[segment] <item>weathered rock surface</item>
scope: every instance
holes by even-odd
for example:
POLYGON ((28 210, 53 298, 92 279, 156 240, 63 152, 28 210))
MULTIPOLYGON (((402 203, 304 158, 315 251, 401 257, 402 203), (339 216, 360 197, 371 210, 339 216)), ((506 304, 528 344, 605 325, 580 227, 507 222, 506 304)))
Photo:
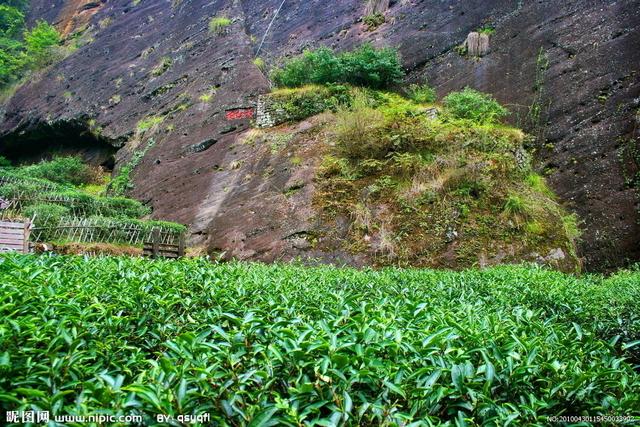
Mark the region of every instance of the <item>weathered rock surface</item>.
POLYGON ((411 81, 428 80, 442 94, 468 86, 492 93, 515 112, 510 119, 539 136, 534 153, 540 168, 547 171, 554 188, 569 207, 580 215, 585 231, 581 250, 589 269, 604 269, 640 259, 640 236, 638 190, 630 177, 639 170, 637 152, 639 133, 635 119, 640 103, 640 82, 637 69, 640 62, 640 0, 614 1, 544 1, 471 0, 467 1, 403 0, 367 3, 360 0, 285 2, 268 35, 264 34, 282 0, 194 0, 190 1, 116 0, 97 2, 62 0, 33 0, 30 22, 43 17, 69 35, 88 22, 94 40, 17 91, 0 110, 0 146, 14 146, 21 141, 41 148, 51 130, 69 128, 69 140, 77 142, 82 135, 87 144, 124 146, 116 155, 116 168, 126 163, 134 151, 153 138, 154 143, 134 172, 134 196, 152 205, 156 216, 190 224, 194 242, 241 257, 266 260, 287 259, 306 253, 324 260, 360 264, 364 261, 350 255, 315 253, 305 241, 313 235, 315 212, 309 204, 313 183, 314 149, 307 146, 301 167, 293 167, 285 149, 276 151, 243 143, 259 94, 269 91, 268 81, 252 61, 265 35, 259 55, 269 64, 308 47, 324 45, 344 50, 365 42, 399 47, 411 81), (494 26, 490 52, 481 58, 460 55, 457 49, 471 33, 487 25, 494 26), (380 7, 386 10, 386 22, 372 32, 361 21, 367 7, 380 7), (232 19, 232 25, 219 35, 208 32, 209 18, 224 15, 232 19), (137 123, 152 116, 163 118, 153 131, 137 132, 137 123), (283 195, 284 189, 300 179, 305 184, 292 195, 283 195))

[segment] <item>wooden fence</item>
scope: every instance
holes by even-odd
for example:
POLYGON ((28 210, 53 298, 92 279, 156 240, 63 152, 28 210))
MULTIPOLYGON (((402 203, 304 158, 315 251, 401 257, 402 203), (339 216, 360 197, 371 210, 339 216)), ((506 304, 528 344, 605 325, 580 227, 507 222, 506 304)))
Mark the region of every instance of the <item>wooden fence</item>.
POLYGON ((165 245, 178 245, 183 235, 181 232, 160 226, 145 226, 140 224, 92 218, 82 218, 64 217, 52 224, 48 220, 41 221, 47 226, 37 227, 32 230, 32 241, 37 242, 65 240, 82 243, 104 243, 125 244, 135 246, 139 246, 153 241, 153 233, 158 233, 158 243, 165 245))
POLYGON ((30 223, 27 221, 0 221, 0 252, 17 251, 23 253, 29 253, 29 245, 30 223))
POLYGON ((92 215, 100 215, 104 210, 91 199, 85 200, 76 197, 59 194, 39 195, 35 195, 24 192, 16 192, 8 199, 4 200, 4 210, 8 211, 19 212, 25 207, 30 205, 42 203, 53 204, 57 204, 67 207, 75 216, 92 215))
POLYGON ((151 241, 144 243, 143 251, 143 255, 149 257, 156 259, 157 258, 179 258, 185 256, 185 240, 184 235, 181 235, 177 244, 172 244, 162 243, 162 237, 159 229, 154 229, 151 236, 151 241))
POLYGON ((24 183, 28 183, 38 188, 42 191, 51 191, 58 190, 63 186, 45 182, 33 179, 22 178, 5 175, 0 174, 0 185, 18 183, 16 184, 24 183))

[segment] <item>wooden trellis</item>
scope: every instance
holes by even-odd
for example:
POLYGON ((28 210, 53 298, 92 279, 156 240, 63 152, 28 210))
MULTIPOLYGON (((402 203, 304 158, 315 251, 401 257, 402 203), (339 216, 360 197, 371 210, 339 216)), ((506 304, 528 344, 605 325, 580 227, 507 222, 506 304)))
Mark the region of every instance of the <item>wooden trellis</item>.
POLYGON ((159 229, 153 229, 151 236, 151 241, 144 243, 143 251, 143 255, 149 257, 156 259, 157 258, 179 258, 185 256, 185 239, 184 235, 181 235, 177 245, 173 244, 166 244, 161 243, 162 237, 159 229))
POLYGON ((51 184, 32 179, 21 178, 10 176, 4 175, 0 175, 0 185, 18 183, 28 183, 32 184, 37 187, 41 190, 48 191, 52 191, 59 190, 61 186, 59 185, 51 184))
MULTIPOLYGON (((153 241, 153 233, 157 233, 158 243, 164 245, 179 245, 183 234, 184 233, 161 226, 150 227, 132 223, 113 222, 92 218, 63 218, 56 224, 39 227, 32 229, 32 241, 40 242, 66 240, 81 243, 108 243, 125 244, 135 246, 140 246, 147 242, 153 241)), ((42 223, 47 224, 46 218, 42 223)))
POLYGON ((62 205, 70 209, 74 215, 81 216, 87 214, 100 215, 101 211, 100 206, 95 204, 91 201, 84 201, 74 197, 54 194, 41 196, 34 196, 27 193, 21 192, 15 194, 7 201, 9 205, 5 210, 11 210, 20 211, 26 206, 41 203, 49 203, 62 205))

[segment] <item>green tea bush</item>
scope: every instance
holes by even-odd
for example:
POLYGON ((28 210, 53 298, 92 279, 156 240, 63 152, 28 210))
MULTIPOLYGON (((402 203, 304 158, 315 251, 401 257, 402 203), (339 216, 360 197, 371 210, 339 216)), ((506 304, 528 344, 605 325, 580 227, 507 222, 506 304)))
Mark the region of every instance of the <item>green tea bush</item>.
POLYGON ((56 190, 43 189, 37 181, 26 180, 15 182, 0 184, 0 196, 9 199, 20 199, 25 206, 42 203, 63 205, 76 215, 81 216, 101 215, 111 217, 130 218, 139 218, 149 214, 151 210, 138 201, 121 197, 101 197, 85 193, 71 187, 62 187, 56 190))
POLYGON ((84 184, 98 179, 97 172, 93 168, 82 163, 80 159, 73 157, 65 157, 33 165, 9 168, 3 168, 0 172, 0 197, 11 199, 19 199, 25 208, 30 205, 51 204, 57 204, 66 208, 75 216, 91 216, 95 215, 118 218, 140 218, 151 213, 150 209, 138 201, 122 197, 104 197, 90 194, 71 184, 76 183, 84 184))
POLYGON ((640 327, 640 271, 622 272, 608 279, 597 276, 578 278, 538 268, 509 266, 460 272, 398 269, 364 270, 235 263, 211 265, 207 260, 158 261, 124 258, 2 255, 0 265, 0 406, 4 410, 48 410, 52 415, 73 414, 143 415, 143 425, 158 424, 154 415, 211 414, 210 425, 550 425, 549 416, 575 414, 640 416, 640 376, 628 359, 637 355, 640 327))
POLYGON ((43 189, 36 183, 27 181, 25 182, 13 182, 7 183, 0 185, 0 197, 11 199, 16 198, 20 196, 32 197, 36 197, 43 189))
POLYGON ((96 179, 96 174, 95 170, 85 163, 78 157, 57 157, 49 161, 46 161, 33 165, 23 167, 19 169, 22 175, 28 178, 36 178, 45 179, 56 183, 74 185, 79 185, 92 183, 96 179))
POLYGON ((443 101, 449 113, 455 118, 471 120, 475 122, 484 124, 497 122, 507 115, 508 111, 489 95, 477 91, 470 88, 466 88, 459 92, 453 92, 446 96, 443 101))
POLYGON ((100 212, 102 215, 112 217, 137 218, 147 215, 151 213, 151 209, 143 205, 139 201, 122 197, 106 197, 102 198, 98 198, 98 208, 95 213, 100 212))
MULTIPOLYGON (((99 225, 97 226, 103 225, 106 227, 114 227, 123 229, 133 227, 139 227, 143 230, 143 234, 150 233, 153 228, 162 228, 177 233, 182 233, 186 231, 186 227, 180 224, 165 221, 147 220, 140 220, 132 218, 96 216, 89 217, 95 225, 99 225)), ((123 242, 126 242, 127 238, 122 238, 123 242)))
POLYGON ((39 203, 26 207, 23 211, 23 216, 30 218, 36 218, 34 223, 36 227, 45 227, 56 226, 62 218, 70 214, 71 210, 68 208, 60 205, 49 203, 39 203))
POLYGON ((298 87, 308 84, 320 84, 339 83, 376 88, 385 88, 397 83, 404 75, 397 51, 389 48, 377 49, 367 43, 354 51, 337 54, 329 48, 322 48, 306 51, 300 56, 289 60, 280 68, 273 71, 271 77, 278 87, 298 87))

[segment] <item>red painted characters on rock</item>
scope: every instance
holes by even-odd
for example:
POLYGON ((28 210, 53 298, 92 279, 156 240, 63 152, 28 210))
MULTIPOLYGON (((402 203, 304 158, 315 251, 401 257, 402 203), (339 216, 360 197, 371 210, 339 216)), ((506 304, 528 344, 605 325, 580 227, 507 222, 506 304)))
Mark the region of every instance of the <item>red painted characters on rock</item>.
POLYGON ((250 119, 254 117, 254 109, 252 108, 245 108, 243 109, 238 109, 230 110, 226 112, 226 119, 229 120, 233 120, 250 119))

